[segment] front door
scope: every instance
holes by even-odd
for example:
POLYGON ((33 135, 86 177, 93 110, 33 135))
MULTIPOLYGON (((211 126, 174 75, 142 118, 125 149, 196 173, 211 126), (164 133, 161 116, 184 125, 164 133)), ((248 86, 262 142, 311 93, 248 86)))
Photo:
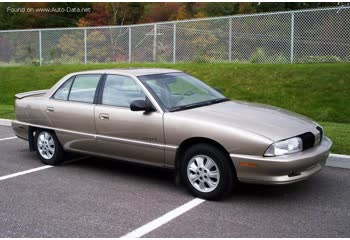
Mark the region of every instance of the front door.
POLYGON ((95 116, 97 140, 97 145, 99 153, 104 156, 125 160, 137 162, 142 162, 150 164, 163 166, 164 162, 164 145, 163 122, 163 114, 159 112, 150 112, 146 113, 141 111, 130 111, 130 103, 135 100, 145 100, 146 96, 141 88, 135 80, 129 77, 120 75, 107 75, 103 87, 103 93, 101 99, 101 104, 95 106, 95 116))

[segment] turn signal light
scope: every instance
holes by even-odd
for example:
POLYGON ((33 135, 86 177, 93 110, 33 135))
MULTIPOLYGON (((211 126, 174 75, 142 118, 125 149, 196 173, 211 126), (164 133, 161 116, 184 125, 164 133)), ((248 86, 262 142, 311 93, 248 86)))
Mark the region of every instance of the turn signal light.
POLYGON ((255 164, 247 162, 241 162, 240 161, 239 166, 250 167, 257 167, 257 164, 255 164))

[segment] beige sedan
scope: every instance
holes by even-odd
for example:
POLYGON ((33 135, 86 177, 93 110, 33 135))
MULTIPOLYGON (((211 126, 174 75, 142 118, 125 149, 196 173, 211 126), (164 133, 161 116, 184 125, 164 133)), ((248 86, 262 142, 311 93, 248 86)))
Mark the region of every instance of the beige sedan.
POLYGON ((164 69, 108 69, 73 73, 66 76, 49 90, 29 92, 16 95, 16 119, 13 123, 14 132, 19 137, 29 141, 30 151, 36 151, 39 158, 43 163, 53 165, 61 163, 65 158, 65 152, 73 152, 163 167, 172 168, 195 196, 210 199, 218 198, 228 193, 239 182, 250 182, 264 184, 284 184, 303 180, 320 171, 327 159, 332 143, 324 134, 322 127, 308 118, 277 108, 264 105, 229 100, 218 90, 212 88, 196 78, 178 70, 164 69))

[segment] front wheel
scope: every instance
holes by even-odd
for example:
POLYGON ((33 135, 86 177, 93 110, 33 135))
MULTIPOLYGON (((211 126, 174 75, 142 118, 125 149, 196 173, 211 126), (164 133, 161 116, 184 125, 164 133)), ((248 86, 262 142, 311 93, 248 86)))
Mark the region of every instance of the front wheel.
POLYGON ((38 158, 40 159, 42 163, 50 165, 57 165, 63 162, 63 156, 64 152, 62 147, 57 138, 54 132, 46 130, 38 130, 35 134, 36 151, 37 153, 38 158))
POLYGON ((208 144, 197 144, 186 151, 182 160, 181 169, 181 176, 190 192, 195 196, 206 199, 218 199, 231 192, 234 184, 235 176, 234 170, 229 163, 226 155, 220 149, 208 144))

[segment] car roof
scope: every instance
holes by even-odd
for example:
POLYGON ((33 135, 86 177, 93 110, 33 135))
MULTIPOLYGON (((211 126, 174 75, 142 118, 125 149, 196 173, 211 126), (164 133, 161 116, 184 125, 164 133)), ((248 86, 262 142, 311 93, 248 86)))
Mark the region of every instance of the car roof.
POLYGON ((123 69, 101 69, 97 70, 83 71, 74 73, 74 75, 77 74, 88 74, 95 73, 93 74, 100 73, 113 74, 132 75, 137 77, 138 76, 148 75, 157 74, 168 73, 181 72, 183 71, 173 69, 155 68, 127 68, 123 69))

